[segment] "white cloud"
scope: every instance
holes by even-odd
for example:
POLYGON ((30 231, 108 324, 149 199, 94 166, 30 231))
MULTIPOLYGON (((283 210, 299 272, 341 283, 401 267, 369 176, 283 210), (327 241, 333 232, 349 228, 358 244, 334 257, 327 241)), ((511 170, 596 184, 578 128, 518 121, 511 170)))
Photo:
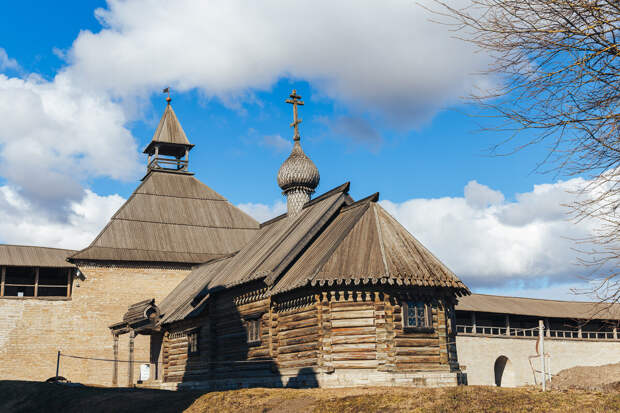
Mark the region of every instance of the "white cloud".
POLYGON ((573 223, 568 220, 567 209, 560 205, 575 197, 567 192, 583 184, 580 178, 551 184, 535 185, 533 191, 516 195, 516 202, 506 202, 502 194, 474 181, 467 184, 464 198, 414 199, 400 203, 381 201, 382 205, 415 236, 458 275, 471 285, 491 287, 519 283, 530 286, 543 283, 562 283, 573 281, 585 272, 584 268, 576 266, 577 254, 574 250, 574 239, 582 239, 590 235, 593 227, 591 222, 573 223))
POLYGON ((84 190, 82 200, 72 202, 68 205, 65 218, 61 219, 50 215, 49 211, 30 202, 19 194, 15 189, 5 185, 0 187, 0 242, 12 244, 33 245, 73 249, 81 249, 87 247, 125 200, 118 195, 101 196, 89 190, 84 190))
POLYGON ((15 59, 9 58, 9 57, 5 49, 0 47, 0 70, 4 70, 9 69, 15 70, 19 69, 19 65, 15 59))
POLYGON ((258 203, 246 203, 237 205, 237 207, 251 216, 259 222, 264 222, 270 219, 280 215, 286 212, 286 204, 281 201, 276 201, 272 206, 267 205, 258 203))
MULTIPOLYGON (((431 22, 429 12, 415 2, 407 0, 353 0, 336 2, 325 0, 286 2, 271 0, 250 3, 239 0, 202 1, 198 0, 136 0, 132 1, 108 0, 108 9, 97 9, 96 15, 104 28, 99 32, 82 31, 68 52, 69 66, 65 72, 85 88, 99 88, 123 96, 148 93, 170 83, 179 90, 200 89, 206 96, 216 96, 233 105, 236 97, 245 96, 255 90, 267 90, 282 77, 307 80, 321 93, 360 111, 374 113, 410 126, 429 119, 437 110, 459 98, 474 86, 487 81, 470 74, 480 71, 487 60, 484 54, 474 53, 473 47, 454 38, 446 26, 431 22)), ((422 5, 432 5, 432 0, 421 0, 422 5)), ((466 1, 454 0, 457 5, 466 1)))
POLYGON ((24 79, 8 77, 0 73, 0 111, 3 115, 3 126, 0 130, 0 174, 29 201, 42 204, 53 210, 59 211, 71 201, 80 199, 83 195, 82 183, 92 177, 108 177, 114 179, 127 179, 136 175, 139 166, 135 140, 125 125, 127 121, 121 106, 111 100, 107 95, 90 92, 77 88, 67 76, 59 75, 52 81, 47 81, 33 75, 24 79))

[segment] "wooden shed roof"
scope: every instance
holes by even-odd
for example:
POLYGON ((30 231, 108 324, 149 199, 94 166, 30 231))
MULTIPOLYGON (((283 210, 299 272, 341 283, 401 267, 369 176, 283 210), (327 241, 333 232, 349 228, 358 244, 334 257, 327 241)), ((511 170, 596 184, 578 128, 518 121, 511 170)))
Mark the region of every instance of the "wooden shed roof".
POLYGON ((22 266, 45 267, 57 267, 61 268, 68 267, 73 267, 75 266, 67 261, 67 257, 74 253, 74 250, 52 248, 32 246, 10 245, 0 245, 0 265, 7 266, 22 266))
POLYGON ((502 296, 479 294, 473 294, 469 296, 459 298, 456 308, 457 311, 471 311, 518 315, 524 315, 538 317, 582 319, 597 319, 620 320, 620 304, 599 303, 593 302, 566 301, 502 296))
POLYGON ((178 321, 195 313, 211 292, 257 280, 263 280, 269 288, 269 294, 277 294, 309 285, 318 286, 340 284, 384 284, 410 286, 450 288, 458 294, 468 294, 469 290, 450 270, 426 249, 393 218, 377 204, 378 193, 353 204, 348 194, 348 182, 307 203, 301 215, 293 221, 283 216, 262 224, 260 231, 253 240, 232 257, 198 267, 163 301, 160 309, 163 316, 162 323, 178 321))
POLYGON ((239 250, 252 238, 259 228, 259 224, 252 218, 231 204, 223 197, 190 175, 153 170, 147 176, 127 201, 115 214, 107 225, 89 247, 71 256, 71 260, 141 261, 148 262, 203 263, 239 250))

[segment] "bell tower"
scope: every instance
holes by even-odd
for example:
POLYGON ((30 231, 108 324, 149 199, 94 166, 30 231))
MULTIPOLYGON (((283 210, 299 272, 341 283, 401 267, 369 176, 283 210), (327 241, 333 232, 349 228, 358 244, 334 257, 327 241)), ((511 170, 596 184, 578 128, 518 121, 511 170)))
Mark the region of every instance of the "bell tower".
POLYGON ((148 154, 147 171, 159 170, 189 174, 188 168, 189 158, 189 152, 194 146, 188 140, 181 126, 171 105, 171 99, 169 93, 169 87, 163 90, 169 94, 166 99, 167 106, 151 141, 144 151, 145 154, 148 154))

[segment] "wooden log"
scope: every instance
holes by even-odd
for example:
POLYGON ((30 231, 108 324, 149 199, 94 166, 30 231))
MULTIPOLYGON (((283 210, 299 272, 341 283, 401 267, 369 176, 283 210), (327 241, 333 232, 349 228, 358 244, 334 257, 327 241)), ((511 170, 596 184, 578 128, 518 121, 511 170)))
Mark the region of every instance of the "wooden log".
POLYGON ((431 338, 404 338, 396 337, 394 340, 396 347, 426 347, 437 346, 438 348, 439 343, 437 339, 431 338))
POLYGON ((400 356, 398 355, 395 357, 396 363, 426 363, 430 364, 435 363, 439 364, 440 360, 440 355, 432 356, 400 356))
POLYGON ((395 355, 418 356, 425 356, 429 355, 434 356, 440 356, 440 347, 411 347, 409 348, 395 348, 395 355))
POLYGON ((360 344, 332 344, 332 353, 343 352, 353 352, 376 351, 376 343, 364 343, 360 344))
POLYGON ((331 306, 330 309, 332 313, 341 311, 358 310, 374 310, 374 302, 331 302, 331 306))
POLYGON ((285 346, 280 346, 278 352, 280 355, 283 354, 297 352, 301 352, 309 350, 317 350, 318 348, 318 342, 314 342, 308 343, 295 345, 285 346))
POLYGON ((353 360, 377 360, 376 352, 357 352, 353 353, 343 353, 333 354, 332 360, 336 361, 353 360))
POLYGON ((367 335, 376 334, 376 329, 373 325, 373 327, 355 327, 335 328, 331 328, 331 332, 333 336, 352 335, 367 335))
POLYGON ((292 338, 288 339, 284 339, 280 340, 280 345, 282 346, 286 346, 305 343, 319 341, 318 334, 309 334, 311 335, 306 335, 292 338))
POLYGON ((374 326, 374 318, 366 318, 348 319, 334 320, 332 317, 331 324, 332 328, 353 327, 361 327, 374 326))
POLYGON ((342 336, 336 336, 332 338, 331 342, 334 344, 347 344, 368 343, 372 343, 376 342, 377 336, 373 335, 344 335, 342 336))
POLYGON ((285 315, 279 314, 279 321, 282 322, 287 323, 287 322, 303 320, 308 318, 312 318, 317 316, 317 311, 315 307, 310 307, 305 310, 285 315))
POLYGON ((375 369, 378 365, 378 360, 353 360, 339 361, 333 360, 332 364, 335 368, 352 369, 375 369))
POLYGON ((310 350, 312 351, 294 352, 296 353, 282 354, 283 353, 278 354, 277 360, 278 362, 285 361, 297 360, 310 359, 316 358, 318 354, 318 350, 310 350))
POLYGON ((415 332, 415 331, 403 333, 402 331, 397 331, 397 330, 393 333, 395 333, 395 338, 396 340, 401 339, 429 339, 438 340, 438 335, 435 333, 427 333, 415 332))
POLYGON ((318 359, 316 358, 312 358, 314 359, 309 359, 289 361, 278 362, 277 364, 279 368, 290 368, 297 367, 295 368, 308 367, 314 367, 318 365, 318 359))
POLYGON ((278 332, 278 335, 279 339, 285 339, 289 338, 302 336, 310 334, 316 334, 318 331, 318 326, 313 326, 311 327, 301 328, 297 329, 278 332))
POLYGON ((369 309, 367 310, 354 310, 338 312, 334 312, 330 315, 332 320, 348 319, 375 318, 375 314, 373 309, 369 309))

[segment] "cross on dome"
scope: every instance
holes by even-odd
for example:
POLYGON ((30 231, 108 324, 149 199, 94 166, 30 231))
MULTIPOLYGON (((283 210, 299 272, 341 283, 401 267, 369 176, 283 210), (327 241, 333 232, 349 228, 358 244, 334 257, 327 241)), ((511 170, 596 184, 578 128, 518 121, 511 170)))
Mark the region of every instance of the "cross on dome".
POLYGON ((298 118, 298 111, 297 106, 299 105, 303 106, 304 102, 301 100, 301 96, 297 94, 295 88, 290 95, 290 99, 286 99, 285 102, 293 105, 294 121, 289 125, 294 128, 294 140, 299 142, 300 137, 298 125, 302 122, 302 119, 298 118))

